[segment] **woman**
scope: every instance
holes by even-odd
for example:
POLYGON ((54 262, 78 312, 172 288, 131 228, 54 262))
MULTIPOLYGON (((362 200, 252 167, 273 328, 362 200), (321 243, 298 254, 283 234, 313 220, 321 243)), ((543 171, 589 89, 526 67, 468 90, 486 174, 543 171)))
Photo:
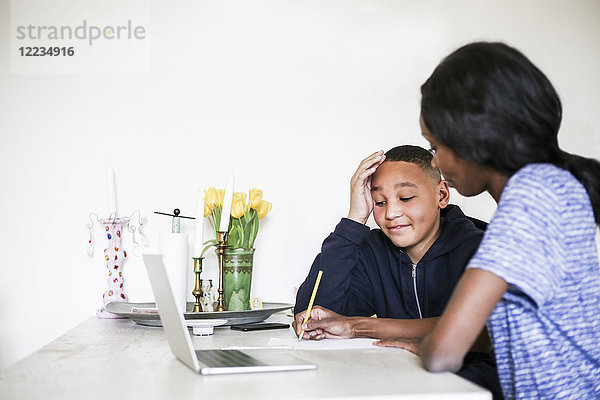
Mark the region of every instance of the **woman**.
POLYGON ((595 241, 596 225, 600 223, 600 165, 599 161, 568 154, 559 149, 557 136, 562 116, 561 101, 546 76, 520 52, 504 44, 479 42, 464 46, 445 58, 422 87, 421 128, 434 153, 433 165, 439 167, 448 183, 465 196, 473 196, 487 190, 499 204, 480 246, 471 260, 437 326, 420 344, 383 340, 380 345, 400 346, 418 353, 427 369, 433 371, 454 371, 461 366, 462 359, 486 325, 494 346, 500 379, 505 398, 600 398, 600 269, 595 241))

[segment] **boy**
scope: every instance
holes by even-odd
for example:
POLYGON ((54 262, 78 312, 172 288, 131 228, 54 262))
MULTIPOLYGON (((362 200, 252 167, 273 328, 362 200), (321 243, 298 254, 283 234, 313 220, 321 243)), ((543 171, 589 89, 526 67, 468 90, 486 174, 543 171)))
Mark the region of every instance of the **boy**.
MULTIPOLYGON (((441 177, 439 170, 431 166, 432 154, 419 146, 400 146, 392 149, 384 155, 382 151, 373 154, 362 161, 351 180, 351 198, 349 215, 337 225, 335 230, 323 243, 321 253, 317 256, 305 281, 298 290, 295 308, 296 312, 306 310, 318 271, 323 269, 323 275, 315 300, 317 317, 310 322, 304 337, 318 339, 330 337, 347 338, 355 337, 388 338, 421 338, 433 329, 465 267, 481 241, 484 232, 456 206, 449 204, 449 186, 441 177), (371 212, 380 229, 370 230, 365 224, 371 212), (378 318, 347 318, 336 313, 348 316, 368 317, 376 314, 378 318)), ((499 387, 492 359, 488 354, 481 354, 474 360, 469 356, 461 375, 498 393, 499 387)), ((305 313, 298 313, 293 323, 299 333, 305 313)), ((484 228, 484 223, 474 220, 484 228)))

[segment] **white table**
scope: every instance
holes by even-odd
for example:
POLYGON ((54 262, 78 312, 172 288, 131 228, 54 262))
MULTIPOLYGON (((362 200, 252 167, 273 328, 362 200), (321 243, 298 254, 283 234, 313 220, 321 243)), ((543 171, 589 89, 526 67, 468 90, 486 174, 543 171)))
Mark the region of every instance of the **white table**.
MULTIPOLYGON (((116 320, 103 320, 92 317, 30 356, 0 372, 0 398, 4 400, 13 399, 127 399, 142 398, 146 400, 159 399, 346 399, 350 398, 421 399, 491 399, 491 393, 451 373, 432 374, 423 369, 417 357, 403 350, 384 348, 322 351, 306 350, 293 350, 299 357, 318 365, 318 370, 212 376, 199 376, 176 359, 171 352, 162 328, 144 327, 126 319, 116 320)), ((191 337, 195 347, 207 349, 234 346, 266 346, 271 337, 287 337, 294 334, 286 330, 242 332, 217 327, 212 337, 191 337)), ((275 314, 268 321, 291 321, 284 314, 275 314)))

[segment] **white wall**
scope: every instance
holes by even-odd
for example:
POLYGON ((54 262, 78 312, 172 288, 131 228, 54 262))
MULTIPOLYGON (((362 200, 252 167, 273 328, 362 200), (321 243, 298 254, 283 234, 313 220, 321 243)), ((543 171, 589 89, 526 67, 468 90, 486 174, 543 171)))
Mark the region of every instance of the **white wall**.
MULTIPOLYGON (((151 50, 150 73, 112 74, 10 74, 9 1, 2 0, 0 11, 0 139, 0 220, 3 226, 0 235, 0 367, 8 366, 93 315, 100 304, 106 285, 106 270, 101 254, 106 240, 97 228, 94 258, 85 256, 87 214, 106 210, 104 159, 109 158, 115 167, 119 208, 125 216, 138 209, 151 219, 146 230, 155 250, 158 233, 170 230, 170 220, 151 213, 179 207, 184 214, 193 214, 197 189, 225 185, 225 168, 236 171, 238 189, 263 188, 265 198, 273 202, 273 210, 263 222, 257 243, 253 292, 265 300, 293 302, 293 289, 302 281, 322 241, 348 209, 348 182, 359 160, 371 152, 406 143, 424 144, 418 125, 419 87, 442 57, 460 45, 476 39, 501 40, 520 48, 550 77, 562 97, 565 116, 560 140, 566 149, 600 159, 600 1, 517 0, 487 1, 352 1, 346 0, 152 1, 147 35, 151 50)), ((124 266, 125 286, 131 301, 150 301, 152 296, 140 258, 130 257, 124 266)), ((490 218, 494 206, 488 196, 465 200, 454 194, 454 200, 476 216, 490 218)), ((216 277, 215 253, 209 253, 204 276, 216 277)), ((193 223, 183 222, 183 231, 193 235, 193 223)), ((126 236, 125 248, 131 248, 131 236, 126 236)))

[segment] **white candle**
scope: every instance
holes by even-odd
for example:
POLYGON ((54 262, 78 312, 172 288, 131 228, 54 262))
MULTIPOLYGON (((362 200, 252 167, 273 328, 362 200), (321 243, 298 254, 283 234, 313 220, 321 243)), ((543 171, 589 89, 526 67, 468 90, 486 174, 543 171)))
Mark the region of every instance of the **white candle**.
POLYGON ((225 191, 223 204, 221 217, 219 231, 224 232, 228 231, 228 228, 231 210, 233 194, 234 192, 234 176, 230 171, 228 178, 225 191))
POLYGON ((200 258, 202 253, 203 245, 204 216, 204 200, 201 194, 197 201, 196 206, 195 234, 195 241, 193 257, 196 258, 200 258))
POLYGON ((109 218, 114 212, 116 217, 118 217, 117 211, 116 200, 116 195, 114 175, 114 171, 112 166, 107 158, 106 166, 107 188, 108 210, 109 218))

